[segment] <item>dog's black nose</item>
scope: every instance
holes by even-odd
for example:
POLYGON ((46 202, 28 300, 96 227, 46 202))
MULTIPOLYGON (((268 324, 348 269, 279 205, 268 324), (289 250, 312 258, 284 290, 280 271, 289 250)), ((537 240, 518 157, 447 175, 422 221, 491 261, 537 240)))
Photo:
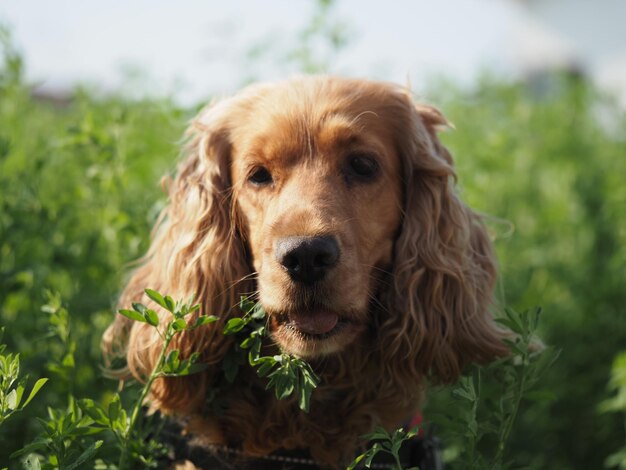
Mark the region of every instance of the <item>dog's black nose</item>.
POLYGON ((287 271, 292 279, 297 282, 308 283, 313 283, 322 279, 331 268, 336 265, 339 259, 339 249, 338 244, 335 238, 331 236, 322 236, 314 237, 296 236, 294 237, 286 237, 278 240, 275 249, 275 255, 276 259, 287 271))

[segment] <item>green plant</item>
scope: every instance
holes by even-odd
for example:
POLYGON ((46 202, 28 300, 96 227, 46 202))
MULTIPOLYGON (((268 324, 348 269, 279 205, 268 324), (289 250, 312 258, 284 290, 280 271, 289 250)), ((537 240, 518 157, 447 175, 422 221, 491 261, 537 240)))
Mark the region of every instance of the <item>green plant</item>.
MULTIPOLYGON (((374 457, 381 452, 389 454, 394 458, 394 470, 404 470, 399 454, 402 445, 405 441, 409 440, 416 436, 419 430, 418 426, 411 429, 406 431, 401 428, 397 429, 390 433, 381 427, 377 427, 373 433, 363 436, 363 439, 367 441, 375 441, 372 446, 363 453, 356 457, 354 461, 349 465, 347 470, 354 470, 361 461, 366 468, 370 468, 374 457)), ((416 467, 412 467, 405 470, 420 470, 416 467)))
POLYGON ((304 411, 308 412, 312 392, 319 383, 319 379, 307 362, 290 354, 283 353, 279 355, 265 356, 261 355, 263 339, 266 335, 266 314, 260 305, 242 297, 239 307, 244 314, 241 318, 231 318, 224 327, 224 335, 237 335, 237 341, 227 356, 223 365, 226 378, 232 383, 239 367, 242 362, 242 353, 247 352, 247 358, 249 365, 255 368, 259 377, 268 377, 267 389, 274 388, 277 399, 284 399, 295 393, 298 398, 299 407, 304 411))
MULTIPOLYGON (((541 312, 539 308, 519 313, 507 307, 504 317, 496 320, 510 332, 511 336, 505 340, 512 354, 484 367, 476 366, 451 389, 446 389, 450 396, 442 403, 430 404, 425 415, 441 428, 447 447, 448 465, 455 469, 482 470, 497 470, 511 467, 512 463, 505 459, 505 450, 523 398, 531 398, 532 389, 558 356, 558 352, 551 348, 541 346, 536 336, 541 312), (481 387, 486 378, 499 390, 495 395, 481 387)), ((397 429, 392 434, 379 427, 374 433, 363 437, 367 441, 375 441, 371 447, 355 459, 348 470, 352 470, 361 460, 368 469, 376 454, 382 451, 392 455, 397 469, 402 470, 399 454, 402 443, 416 435, 417 427, 410 430, 397 429)))
MULTIPOLYGON (((188 321, 189 316, 201 307, 190 298, 186 303, 146 288, 145 294, 170 316, 163 322, 156 311, 139 302, 133 303, 131 309, 120 309, 119 313, 134 321, 148 324, 156 330, 163 344, 155 366, 138 392, 128 413, 122 402, 122 398, 116 392, 105 407, 89 397, 77 401, 70 392, 68 407, 62 411, 48 407, 48 419, 38 419, 44 431, 37 439, 12 454, 12 459, 25 456, 24 465, 52 468, 72 469, 94 460, 100 449, 107 447, 106 439, 94 439, 93 436, 104 432, 115 439, 108 446, 116 448, 119 459, 116 468, 121 470, 131 468, 138 463, 148 468, 157 467, 159 458, 167 451, 157 440, 161 421, 144 417, 142 408, 155 380, 166 377, 190 375, 204 370, 207 366, 199 361, 200 352, 192 352, 188 358, 182 358, 179 350, 170 348, 173 339, 183 331, 196 329, 217 321, 217 317, 212 315, 196 315, 194 321, 188 321)), ((298 394, 300 407, 307 411, 311 393, 319 380, 306 362, 290 355, 261 356, 262 342, 265 335, 265 311, 258 305, 243 297, 240 306, 244 316, 230 319, 224 328, 224 335, 235 335, 237 339, 232 348, 236 355, 247 356, 250 366, 255 367, 259 376, 268 378, 268 388, 275 388, 277 399, 283 399, 294 393, 298 394)), ((58 359, 51 361, 50 370, 64 380, 73 376, 75 343, 70 335, 68 311, 62 307, 59 294, 48 294, 49 301, 42 309, 50 314, 50 333, 59 338, 62 346, 58 352, 58 359)), ((224 367, 225 373, 232 383, 238 370, 240 360, 224 367)), ((44 383, 44 379, 35 385, 26 404, 44 383)), ((100 460, 106 469, 113 464, 100 460)), ((22 389, 17 389, 21 399, 22 389)), ((12 365, 16 360, 9 358, 12 365)))
POLYGON ((147 296, 171 314, 171 320, 167 321, 163 329, 159 329, 160 323, 157 313, 153 310, 140 303, 133 303, 132 310, 123 309, 118 312, 134 321, 146 323, 154 327, 163 341, 163 345, 158 359, 155 366, 143 387, 140 394, 133 407, 128 424, 118 431, 119 440, 122 445, 119 468, 127 468, 129 449, 124 443, 133 437, 133 433, 140 416, 141 408, 150 390, 153 383, 157 378, 167 376, 182 376, 192 374, 203 370, 206 366, 198 362, 199 352, 192 353, 188 359, 181 359, 179 350, 170 350, 169 346, 175 335, 185 330, 191 330, 216 321, 216 316, 199 315, 193 323, 188 324, 185 318, 200 308, 199 304, 193 304, 193 297, 186 304, 181 301, 176 302, 169 296, 165 296, 151 289, 146 289, 147 296))
POLYGON ((452 468, 490 470, 510 468, 513 464, 506 452, 512 430, 523 400, 541 398, 541 391, 533 390, 546 371, 558 358, 559 352, 553 348, 542 346, 536 335, 542 310, 537 308, 519 313, 506 307, 504 317, 495 319, 510 332, 511 336, 505 340, 512 354, 486 366, 476 366, 451 389, 445 400, 445 408, 438 409, 436 403, 426 409, 426 415, 437 425, 448 448, 448 459, 452 468))
MULTIPOLYGON (((0 425, 1 425, 14 414, 23 410, 37 394, 47 381, 47 378, 41 378, 36 381, 32 387, 26 399, 22 401, 26 390, 27 376, 20 378, 20 359, 19 354, 5 354, 6 345, 0 343, 0 425)), ((0 341, 1 343, 4 332, 4 328, 0 328, 0 341)))
MULTIPOLYGON (((129 414, 124 407, 119 393, 114 395, 106 407, 89 398, 77 400, 70 394, 67 410, 55 410, 48 407, 48 420, 38 419, 44 429, 44 433, 27 446, 12 454, 13 458, 31 454, 40 455, 43 459, 44 468, 72 469, 94 459, 104 440, 95 440, 90 436, 107 431, 113 435, 119 456, 118 469, 132 468, 138 462, 147 467, 155 467, 159 458, 166 450, 154 439, 158 428, 153 422, 148 426, 142 426, 143 417, 141 409, 154 381, 159 377, 189 375, 204 369, 205 365, 197 362, 199 354, 195 353, 186 359, 181 359, 179 351, 169 347, 174 336, 184 330, 192 330, 218 320, 215 316, 198 315, 193 323, 187 323, 186 317, 199 309, 199 305, 193 305, 191 298, 187 303, 174 300, 148 288, 145 294, 171 315, 163 326, 156 312, 140 303, 133 303, 132 310, 119 310, 121 314, 135 321, 146 323, 154 327, 163 340, 163 344, 158 361, 140 390, 129 414)), ((69 331, 67 310, 61 307, 59 295, 51 296, 50 303, 43 308, 50 313, 51 326, 65 346, 64 351, 75 349, 69 331)), ((67 377, 68 369, 74 368, 74 360, 67 360, 69 352, 61 356, 61 366, 55 365, 51 369, 63 377, 67 377)), ((29 456, 28 463, 34 466, 35 459, 29 456)))
MULTIPOLYGON (((624 428, 626 431, 626 351, 616 357, 613 364, 610 382, 609 383, 609 389, 615 393, 613 397, 602 402, 599 408, 602 413, 620 413, 624 420, 624 428)), ((622 449, 608 456, 605 461, 605 467, 618 467, 623 470, 626 469, 626 444, 622 449)))
POLYGON ((93 426, 93 422, 88 416, 84 415, 73 398, 70 398, 70 402, 66 410, 55 410, 49 407, 47 420, 37 418, 44 431, 37 439, 12 454, 13 459, 24 455, 28 458, 23 462, 25 467, 52 469, 57 468, 67 470, 74 469, 92 459, 103 444, 103 440, 95 440, 89 437, 104 430, 93 426), (40 457, 44 459, 43 466, 40 461, 40 457))
POLYGON ((56 339, 54 351, 47 364, 48 369, 64 383, 68 391, 68 406, 64 409, 47 408, 47 419, 36 418, 43 429, 43 433, 33 441, 12 454, 12 458, 24 456, 23 466, 27 468, 42 468, 40 457, 43 461, 43 468, 51 468, 74 469, 92 459, 103 444, 103 440, 95 440, 91 436, 104 430, 93 426, 93 421, 82 412, 71 392, 74 381, 76 343, 72 338, 68 312, 62 305, 59 293, 46 292, 47 302, 41 310, 49 314, 48 320, 49 328, 48 337, 56 339))
MULTIPOLYGON (((441 133, 442 140, 454 156, 463 199, 484 214, 498 253, 501 281, 498 291, 499 303, 519 309, 539 302, 547 313, 542 319, 539 332, 546 343, 558 346, 562 351, 558 361, 541 382, 542 393, 522 402, 508 444, 508 453, 532 468, 558 470, 601 468, 606 457, 623 444, 623 422, 617 414, 597 414, 597 405, 606 398, 604 389, 613 359, 626 343, 626 323, 624 319, 626 300, 626 219, 623 215, 626 190, 621 174, 626 174, 626 116, 613 97, 601 94, 586 78, 554 73, 538 88, 535 82, 508 83, 484 77, 469 93, 450 83, 427 92, 428 99, 439 106, 455 126, 455 131, 441 133)), ((495 395, 499 389, 497 382, 483 381, 482 394, 495 395)), ((452 399, 446 392, 440 401, 452 399)))

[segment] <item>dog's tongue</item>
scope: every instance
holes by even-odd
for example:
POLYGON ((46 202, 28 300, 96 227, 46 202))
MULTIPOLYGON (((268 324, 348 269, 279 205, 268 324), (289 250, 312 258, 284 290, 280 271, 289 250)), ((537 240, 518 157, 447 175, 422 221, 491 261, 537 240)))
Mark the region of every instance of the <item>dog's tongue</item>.
POLYGON ((293 313, 289 315, 290 320, 295 324, 298 329, 307 334, 318 335, 324 334, 330 332, 336 325, 338 321, 338 316, 334 313, 322 310, 317 311, 302 313, 293 313))

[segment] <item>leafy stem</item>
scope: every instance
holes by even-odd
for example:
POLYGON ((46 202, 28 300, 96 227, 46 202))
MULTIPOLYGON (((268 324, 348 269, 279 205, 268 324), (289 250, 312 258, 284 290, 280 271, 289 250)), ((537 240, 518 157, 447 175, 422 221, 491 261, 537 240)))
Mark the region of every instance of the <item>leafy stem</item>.
POLYGON ((510 464, 505 461, 508 443, 523 399, 541 399, 540 392, 533 395, 528 393, 558 357, 558 351, 542 346, 535 334, 538 328, 541 311, 539 308, 521 312, 506 307, 503 316, 495 320, 508 331, 503 340, 510 350, 510 354, 495 361, 488 366, 472 366, 471 373, 462 377, 451 393, 453 401, 447 401, 447 410, 441 415, 433 415, 426 411, 445 433, 442 437, 448 442, 450 461, 461 469, 488 469, 493 470, 509 468, 510 464))
MULTIPOLYGON (((347 470, 354 470, 361 461, 366 468, 370 468, 375 457, 378 453, 383 452, 392 456, 395 464, 393 470, 404 470, 399 454, 403 443, 417 435, 420 426, 416 426, 407 431, 401 428, 397 429, 390 433, 378 425, 373 433, 363 436, 363 439, 367 441, 375 441, 371 447, 361 454, 348 466, 347 470)), ((411 470, 417 469, 407 469, 411 470)))
POLYGON ((512 410, 506 421, 500 434, 497 450, 490 467, 491 470, 497 469, 501 464, 506 444, 514 423, 523 397, 525 392, 526 382, 526 368, 525 361, 522 361, 520 372, 520 379, 517 387, 513 404, 512 410))
MULTIPOLYGON (((21 411, 28 405, 43 386, 47 382, 48 378, 41 378, 36 381, 24 402, 22 402, 26 388, 27 377, 19 378, 20 368, 20 358, 19 354, 4 354, 6 344, 0 344, 0 425, 15 413, 21 411)), ((0 343, 4 332, 4 328, 0 328, 0 343)))
MULTIPOLYGON (((155 379, 159 377, 165 361, 166 353, 174 336, 173 331, 172 332, 169 324, 164 339, 164 343, 159 356, 156 366, 152 371, 148 379, 142 389, 139 397, 135 403, 133 408, 126 432, 124 434, 124 440, 129 439, 133 432, 139 416, 143 404, 150 390, 155 379)), ((127 467, 128 448, 127 446, 123 446, 118 468, 123 469, 127 467)))
POLYGON ((266 389, 274 388, 276 399, 284 399, 294 394, 298 397, 298 405, 303 411, 308 412, 310 407, 310 399, 312 392, 321 381, 307 362, 291 354, 283 353, 271 356, 261 356, 263 341, 267 334, 266 321, 266 313, 260 305, 242 296, 240 303, 240 308, 244 314, 241 318, 231 318, 224 328, 224 334, 228 336, 236 336, 237 340, 231 357, 226 360, 223 366, 226 377, 231 383, 236 375, 238 367, 242 363, 241 355, 247 356, 248 364, 255 368, 259 377, 268 377, 266 389))
MULTIPOLYGON (((199 304, 193 304, 193 297, 186 304, 181 301, 176 302, 169 296, 164 296, 151 288, 144 291, 148 297, 158 305, 171 314, 171 320, 167 322, 165 329, 163 333, 159 330, 160 320, 158 315, 155 311, 140 303, 132 303, 132 310, 122 308, 119 313, 135 321, 146 323, 157 329, 157 333, 164 341, 156 363, 142 389, 139 397, 134 404, 130 419, 125 430, 121 435, 123 441, 127 441, 132 437, 139 419, 142 406, 151 389, 152 385, 157 378, 167 376, 180 376, 187 375, 203 370, 206 366, 198 362, 199 353, 194 353, 187 359, 180 359, 180 352, 175 349, 170 351, 169 348, 172 341, 177 334, 185 330, 192 330, 204 325, 215 322, 218 318, 214 316, 199 315, 193 323, 187 323, 185 317, 199 309, 199 304)), ((120 470, 128 467, 128 446, 123 444, 119 464, 120 470)))

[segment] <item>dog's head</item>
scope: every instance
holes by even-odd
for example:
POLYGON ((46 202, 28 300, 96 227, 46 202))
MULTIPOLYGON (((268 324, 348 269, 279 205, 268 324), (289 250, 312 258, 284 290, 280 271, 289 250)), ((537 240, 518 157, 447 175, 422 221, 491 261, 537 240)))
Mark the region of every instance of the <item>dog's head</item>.
POLYGON ((349 346, 368 325, 370 307, 378 292, 381 275, 392 267, 394 241, 397 237, 402 217, 401 161, 397 144, 400 130, 396 126, 398 106, 405 97, 368 82, 322 79, 308 79, 257 89, 235 103, 238 124, 231 134, 230 177, 241 234, 249 250, 251 263, 257 275, 259 300, 270 316, 273 336, 286 351, 303 356, 312 356, 332 353, 349 346))
MULTIPOLYGON (((309 358, 346 351, 364 338, 375 338, 371 348, 406 375, 453 381, 468 362, 484 362, 506 352, 488 314, 495 277, 494 261, 489 240, 478 217, 459 200, 453 189, 454 173, 452 158, 436 137, 436 128, 447 125, 444 117, 432 107, 415 105, 406 89, 386 83, 327 77, 307 77, 269 85, 256 85, 203 111, 192 125, 188 154, 170 188, 170 202, 157 229, 147 263, 136 272, 121 302, 134 301, 147 286, 175 295, 199 294, 205 312, 225 316, 236 303, 239 294, 254 292, 270 317, 270 328, 275 341, 286 351, 309 358)), ((179 346, 184 350, 225 351, 219 324, 183 334, 179 346)), ((144 325, 135 325, 130 333, 129 364, 140 372, 149 362, 145 353, 158 337, 144 325), (145 346, 133 348, 133 340, 145 346)), ((205 352, 208 361, 217 359, 205 352)))

